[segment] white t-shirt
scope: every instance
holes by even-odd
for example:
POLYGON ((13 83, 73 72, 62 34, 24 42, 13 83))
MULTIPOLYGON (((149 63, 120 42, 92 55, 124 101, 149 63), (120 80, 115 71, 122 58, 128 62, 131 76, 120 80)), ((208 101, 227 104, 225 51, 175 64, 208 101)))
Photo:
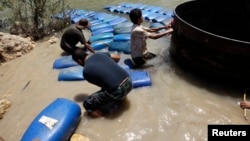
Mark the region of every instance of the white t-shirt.
POLYGON ((146 40, 149 36, 151 33, 146 31, 147 27, 146 27, 139 25, 134 24, 132 28, 131 35, 131 54, 132 58, 138 57, 142 57, 143 55, 147 50, 146 44, 146 40))

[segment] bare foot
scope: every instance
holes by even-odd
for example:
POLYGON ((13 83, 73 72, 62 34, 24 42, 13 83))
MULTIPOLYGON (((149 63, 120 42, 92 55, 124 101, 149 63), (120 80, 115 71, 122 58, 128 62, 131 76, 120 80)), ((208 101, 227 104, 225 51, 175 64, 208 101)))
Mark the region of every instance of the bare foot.
POLYGON ((88 113, 90 117, 94 118, 98 118, 104 116, 103 112, 100 110, 95 110, 95 111, 88 113))

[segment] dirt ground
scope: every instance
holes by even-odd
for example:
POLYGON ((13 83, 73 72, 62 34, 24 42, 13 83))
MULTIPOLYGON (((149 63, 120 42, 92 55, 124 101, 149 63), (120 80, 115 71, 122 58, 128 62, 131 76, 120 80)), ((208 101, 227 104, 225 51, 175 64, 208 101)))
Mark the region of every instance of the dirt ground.
MULTIPOLYGON (((20 36, 14 35, 13 35, 6 33, 0 32, 0 66, 2 63, 6 63, 12 60, 17 59, 22 56, 28 53, 36 47, 36 42, 32 41, 31 38, 24 38, 20 36)), ((11 101, 8 100, 9 94, 6 94, 1 97, 0 98, 0 119, 2 119, 4 115, 8 110, 11 106, 11 101)), ((43 41, 39 41, 40 44, 52 44, 56 43, 58 39, 56 37, 52 36, 53 37, 48 37, 43 41)), ((1 137, 0 136, 0 141, 1 141, 1 137)))

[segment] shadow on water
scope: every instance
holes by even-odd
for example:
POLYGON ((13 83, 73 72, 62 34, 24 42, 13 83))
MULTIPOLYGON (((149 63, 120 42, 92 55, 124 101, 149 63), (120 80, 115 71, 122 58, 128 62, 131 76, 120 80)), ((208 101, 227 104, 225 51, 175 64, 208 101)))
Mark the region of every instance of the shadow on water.
POLYGON ((84 100, 88 95, 89 94, 81 93, 80 94, 76 94, 76 96, 74 98, 75 101, 79 102, 83 102, 84 100))
POLYGON ((104 116, 108 119, 114 119, 121 116, 124 112, 128 110, 130 106, 130 102, 127 98, 123 100, 115 103, 111 103, 107 105, 103 108, 102 109, 105 114, 104 116))
MULTIPOLYGON (((163 60, 169 64, 170 64, 170 68, 172 68, 177 77, 178 77, 197 87, 204 88, 213 93, 238 98, 242 98, 242 96, 246 91, 250 92, 250 84, 244 81, 227 78, 224 79, 216 76, 213 76, 213 74, 205 74, 201 72, 199 72, 196 68, 192 67, 189 67, 188 64, 183 64, 183 62, 179 62, 179 60, 177 60, 170 55, 169 50, 168 51, 167 49, 165 54, 169 54, 168 60, 167 58, 163 60)), ((172 48, 173 47, 175 45, 171 44, 172 48)))

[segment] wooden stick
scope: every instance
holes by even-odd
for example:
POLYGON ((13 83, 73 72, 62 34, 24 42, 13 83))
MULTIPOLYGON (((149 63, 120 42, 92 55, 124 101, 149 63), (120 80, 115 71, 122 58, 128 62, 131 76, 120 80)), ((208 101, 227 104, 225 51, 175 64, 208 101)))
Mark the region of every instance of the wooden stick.
MULTIPOLYGON (((246 108, 244 108, 244 114, 245 120, 247 116, 246 113, 246 108)), ((246 93, 244 93, 243 100, 244 101, 246 101, 246 93)))

